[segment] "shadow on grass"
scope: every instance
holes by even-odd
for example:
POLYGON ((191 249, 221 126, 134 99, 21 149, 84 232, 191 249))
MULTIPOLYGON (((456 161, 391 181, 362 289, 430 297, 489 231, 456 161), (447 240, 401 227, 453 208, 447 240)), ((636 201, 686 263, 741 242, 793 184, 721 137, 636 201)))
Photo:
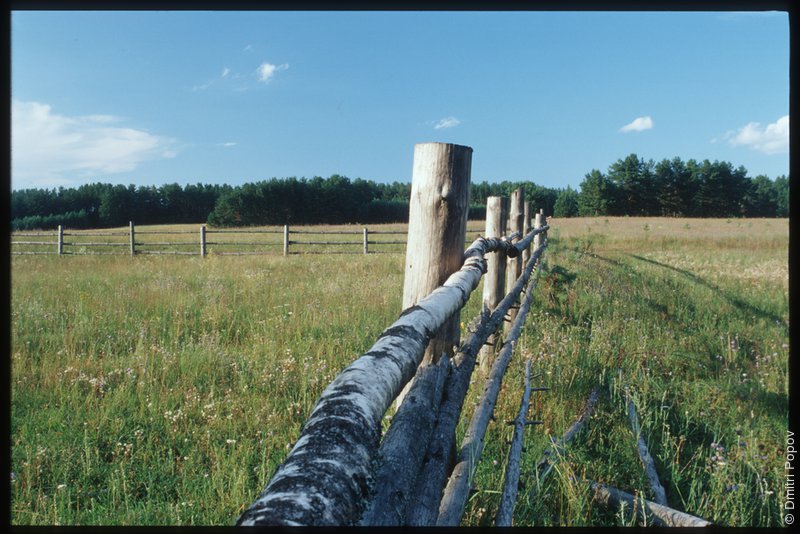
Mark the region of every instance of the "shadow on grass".
POLYGON ((689 271, 633 254, 626 254, 637 260, 661 267, 683 275, 696 283, 714 291, 727 300, 733 305, 742 311, 768 320, 773 321, 777 324, 781 324, 788 326, 783 318, 774 314, 757 307, 729 293, 717 286, 689 271))

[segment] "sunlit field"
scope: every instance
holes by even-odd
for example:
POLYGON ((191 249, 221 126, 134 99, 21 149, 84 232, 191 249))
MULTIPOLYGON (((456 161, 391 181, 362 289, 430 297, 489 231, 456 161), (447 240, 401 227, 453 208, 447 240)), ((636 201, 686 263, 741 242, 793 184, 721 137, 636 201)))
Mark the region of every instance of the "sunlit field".
MULTIPOLYGON (((13 256, 11 261, 12 301, 11 511, 13 524, 80 525, 230 525, 255 498, 289 450, 319 394, 338 372, 364 352, 400 313, 404 254, 364 254, 354 245, 354 254, 306 254, 246 256, 13 256)), ((625 388, 633 394, 643 431, 671 506, 725 526, 781 526, 788 403, 788 219, 600 218, 552 219, 548 250, 526 327, 507 374, 464 519, 463 525, 492 524, 498 504, 512 427, 504 424, 518 412, 526 359, 531 358, 537 385, 553 389, 534 393, 530 417, 545 423, 527 428, 520 494, 513 521, 520 526, 617 526, 637 524, 630 510, 609 510, 591 501, 588 480, 651 497, 625 411, 625 388), (532 497, 534 467, 552 436, 559 436, 570 426, 594 386, 602 391, 594 415, 532 497)), ((469 417, 483 385, 478 371, 464 409, 469 417)), ((465 324, 479 312, 480 287, 461 315, 465 324)), ((375 230, 403 229, 386 225, 375 230)))

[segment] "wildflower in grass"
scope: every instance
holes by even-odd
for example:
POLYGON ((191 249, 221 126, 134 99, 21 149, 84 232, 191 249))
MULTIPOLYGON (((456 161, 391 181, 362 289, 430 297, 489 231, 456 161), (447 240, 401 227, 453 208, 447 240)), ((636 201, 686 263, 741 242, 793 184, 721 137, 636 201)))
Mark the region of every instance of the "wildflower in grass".
POLYGON ((728 486, 727 484, 726 491, 729 492, 735 491, 737 490, 739 486, 736 484, 729 484, 728 486))
POLYGON ((234 439, 226 439, 226 443, 229 444, 235 444, 236 442, 236 440, 234 439))
POLYGON ((65 484, 60 484, 57 486, 57 490, 59 490, 59 491, 64 489, 68 486, 65 484))

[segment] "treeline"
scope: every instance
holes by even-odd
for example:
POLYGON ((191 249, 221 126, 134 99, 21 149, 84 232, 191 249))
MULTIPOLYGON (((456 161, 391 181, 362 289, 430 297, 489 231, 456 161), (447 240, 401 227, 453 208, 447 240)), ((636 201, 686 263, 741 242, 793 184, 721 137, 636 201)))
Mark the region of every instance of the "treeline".
MULTIPOLYGON (((386 184, 334 175, 330 177, 271 179, 234 187, 227 185, 203 185, 127 186, 96 183, 73 189, 27 189, 12 192, 11 205, 12 230, 53 228, 60 224, 70 228, 98 228, 122 226, 133 220, 139 225, 207 222, 211 226, 236 226, 302 224, 323 224, 407 222, 411 184, 398 182, 386 184)), ((472 204, 469 216, 473 219, 484 219, 486 196, 507 196, 518 186, 525 185, 527 199, 551 213, 559 190, 541 187, 531 182, 506 182, 472 184, 472 204)))
MULTIPOLYGON (((398 182, 386 184, 334 175, 329 177, 271 179, 237 186, 211 184, 147 186, 128 186, 97 183, 69 189, 28 189, 11 192, 11 230, 51 229, 60 224, 70 228, 98 228, 122 226, 133 220, 139 225, 207 222, 211 226, 229 226, 406 222, 411 184, 398 182)), ((485 205, 487 196, 509 196, 514 189, 523 185, 526 198, 535 209, 544 209, 545 214, 559 217, 608 215, 716 217, 787 217, 789 213, 789 180, 785 175, 772 180, 762 174, 750 179, 744 167, 734 168, 730 163, 674 159, 655 163, 632 154, 610 165, 606 174, 594 169, 586 175, 578 190, 542 187, 530 181, 471 184, 470 219, 485 218, 485 205)))
POLYGON ((554 206, 554 214, 561 217, 610 215, 619 216, 750 217, 789 217, 789 178, 783 175, 772 180, 762 174, 750 179, 744 167, 734 168, 729 162, 709 161, 698 162, 692 159, 686 162, 679 158, 665 159, 657 163, 632 154, 609 165, 605 174, 595 169, 586 175, 578 191, 568 188, 560 192, 554 206))
POLYGON ((130 220, 140 224, 194 223, 206 220, 222 194, 233 189, 227 185, 189 185, 169 184, 158 187, 95 183, 67 189, 28 189, 11 192, 11 230, 38 229, 51 229, 60 224, 70 228, 103 228, 127 225, 130 220))

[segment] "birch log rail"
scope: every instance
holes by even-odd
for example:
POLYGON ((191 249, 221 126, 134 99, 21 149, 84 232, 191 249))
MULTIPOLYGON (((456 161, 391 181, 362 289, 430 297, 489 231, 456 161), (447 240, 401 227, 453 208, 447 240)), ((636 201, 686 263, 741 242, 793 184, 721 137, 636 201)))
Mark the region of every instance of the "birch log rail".
POLYGON ((618 489, 595 482, 590 482, 593 499, 597 502, 609 507, 617 507, 624 503, 635 513, 638 518, 642 519, 644 515, 643 509, 646 513, 646 519, 650 519, 655 525, 674 527, 705 527, 714 525, 706 520, 661 504, 649 501, 618 489))
MULTIPOLYGON (((537 257, 528 263, 528 268, 511 291, 490 314, 486 309, 472 322, 479 325, 461 346, 453 359, 454 364, 446 383, 442 403, 439 409, 435 428, 428 439, 421 435, 407 452, 407 462, 419 473, 412 491, 398 480, 385 477, 380 481, 386 484, 386 488, 378 490, 371 504, 372 509, 365 516, 361 524, 377 525, 398 524, 385 522, 397 514, 405 517, 405 522, 410 525, 429 525, 435 522, 442 490, 447 480, 452 451, 455 446, 455 432, 478 352, 490 334, 500 327, 508 310, 518 297, 543 249, 533 253, 537 257), (424 454, 422 465, 417 468, 417 458, 424 454)), ((511 254, 519 254, 519 248, 504 241, 504 245, 511 254)), ((422 408, 416 408, 413 420, 425 417, 422 408)))
MULTIPOLYGON (((508 461, 505 472, 503 490, 495 521, 495 526, 511 526, 518 489, 520 474, 520 467, 524 436, 524 430, 527 425, 538 424, 542 422, 526 420, 532 391, 531 380, 531 358, 526 361, 525 384, 518 414, 516 419, 510 423, 514 425, 514 429, 508 461)), ((536 388, 542 390, 547 388, 536 388)))
POLYGON ((632 430, 637 443, 637 450, 649 483, 654 495, 656 503, 665 506, 669 506, 664 489, 660 482, 653 458, 650 454, 646 443, 642 434, 635 406, 632 397, 628 394, 627 403, 627 408, 632 430))
POLYGON ((299 438, 260 496, 239 517, 236 525, 352 525, 360 518, 372 483, 370 467, 380 440, 380 424, 384 413, 416 371, 428 342, 442 325, 467 302, 470 294, 477 286, 485 269, 485 254, 508 246, 504 240, 479 238, 464 253, 466 259, 461 269, 449 277, 445 283, 415 305, 406 309, 394 323, 384 331, 372 347, 337 376, 323 392, 303 427, 299 438))
MULTIPOLYGON (((460 522, 469 493, 469 484, 473 476, 483 449, 483 438, 493 413, 504 375, 508 366, 523 325, 531 304, 533 292, 537 278, 531 277, 526 286, 525 297, 509 332, 504 346, 493 365, 477 409, 471 420, 458 455, 458 461, 448 482, 439 509, 439 514, 436 522, 437 526, 457 526, 460 522)), ((539 254, 535 254, 528 262, 532 265, 537 262, 539 254)))

